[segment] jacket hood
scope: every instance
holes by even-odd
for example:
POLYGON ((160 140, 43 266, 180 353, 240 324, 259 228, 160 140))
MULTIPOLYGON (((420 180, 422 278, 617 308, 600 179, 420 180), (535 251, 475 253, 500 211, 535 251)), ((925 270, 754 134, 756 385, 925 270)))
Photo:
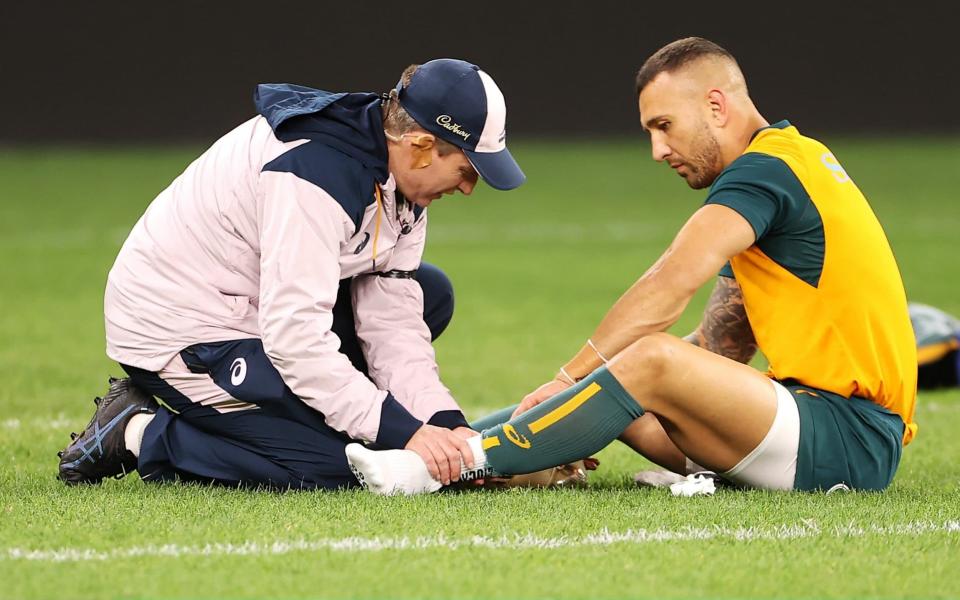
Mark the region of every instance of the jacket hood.
POLYGON ((301 139, 315 140, 332 147, 356 159, 373 172, 379 183, 385 183, 389 176, 386 139, 383 131, 380 96, 372 93, 335 93, 292 84, 259 84, 255 92, 254 100, 257 112, 267 120, 278 139, 286 142, 301 139))

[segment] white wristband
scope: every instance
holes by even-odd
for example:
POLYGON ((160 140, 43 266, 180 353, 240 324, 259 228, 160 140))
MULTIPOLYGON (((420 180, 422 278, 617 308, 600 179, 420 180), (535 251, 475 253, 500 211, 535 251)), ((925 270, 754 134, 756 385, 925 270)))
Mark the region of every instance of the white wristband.
POLYGON ((566 377, 570 384, 572 385, 576 384, 576 380, 572 377, 569 374, 565 369, 564 367, 561 367, 559 372, 565 377, 566 377))
POLYGON ((608 364, 608 359, 600 352, 592 341, 592 339, 588 339, 587 344, 597 355, 601 359, 604 364, 608 364))

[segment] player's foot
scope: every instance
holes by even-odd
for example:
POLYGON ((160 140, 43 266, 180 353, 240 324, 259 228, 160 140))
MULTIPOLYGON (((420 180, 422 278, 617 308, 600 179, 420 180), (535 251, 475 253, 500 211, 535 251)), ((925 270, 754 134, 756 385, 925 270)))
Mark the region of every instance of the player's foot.
POLYGON ((415 452, 408 450, 393 450, 373 451, 357 443, 346 445, 346 455, 350 468, 362 486, 377 494, 384 495, 400 494, 409 495, 437 492, 443 485, 431 477, 424 462, 415 452))
POLYGON ((634 482, 641 487, 668 487, 673 484, 681 482, 685 480, 685 476, 676 473, 668 470, 660 469, 650 470, 637 472, 634 476, 634 482))
POLYGON ((637 472, 634 476, 635 483, 640 487, 657 487, 668 488, 672 486, 689 480, 691 476, 711 480, 716 488, 736 488, 740 486, 724 478, 716 472, 708 470, 696 471, 686 476, 664 469, 655 469, 653 470, 643 471, 637 472))
POLYGON ((90 422, 80 434, 71 434, 72 440, 65 449, 59 453, 59 478, 67 484, 98 483, 105 477, 121 477, 137 468, 137 458, 125 447, 124 432, 127 424, 135 414, 154 414, 159 406, 152 397, 133 385, 128 378, 120 379, 110 378, 108 392, 104 397, 95 399, 95 412, 90 422))
POLYGON ((499 477, 495 476, 487 478, 483 487, 492 488, 502 488, 525 487, 533 488, 582 487, 587 485, 587 470, 582 460, 572 463, 550 468, 527 474, 499 477))

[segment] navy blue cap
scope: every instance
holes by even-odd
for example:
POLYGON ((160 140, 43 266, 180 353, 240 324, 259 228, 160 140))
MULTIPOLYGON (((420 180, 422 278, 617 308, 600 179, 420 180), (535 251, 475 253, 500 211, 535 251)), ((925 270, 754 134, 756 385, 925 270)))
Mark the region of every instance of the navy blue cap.
POLYGON ((524 174, 506 147, 506 109, 503 95, 491 77, 471 63, 454 59, 436 59, 421 65, 415 72, 407 85, 398 84, 397 89, 400 103, 419 125, 432 134, 462 149, 479 174, 490 186, 500 190, 509 190, 520 186, 525 180, 524 174))

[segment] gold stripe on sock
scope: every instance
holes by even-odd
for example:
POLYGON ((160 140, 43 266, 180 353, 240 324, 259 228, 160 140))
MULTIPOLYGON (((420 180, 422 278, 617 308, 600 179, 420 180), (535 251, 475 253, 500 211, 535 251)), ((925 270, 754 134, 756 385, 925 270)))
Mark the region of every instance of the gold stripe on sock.
POLYGON ((488 450, 488 449, 500 446, 500 441, 498 437, 495 436, 491 437, 482 439, 482 446, 483 450, 488 450))
POLYGON ((555 409, 530 424, 529 429, 533 435, 551 426, 571 413, 601 390, 601 386, 593 382, 572 398, 555 409))

